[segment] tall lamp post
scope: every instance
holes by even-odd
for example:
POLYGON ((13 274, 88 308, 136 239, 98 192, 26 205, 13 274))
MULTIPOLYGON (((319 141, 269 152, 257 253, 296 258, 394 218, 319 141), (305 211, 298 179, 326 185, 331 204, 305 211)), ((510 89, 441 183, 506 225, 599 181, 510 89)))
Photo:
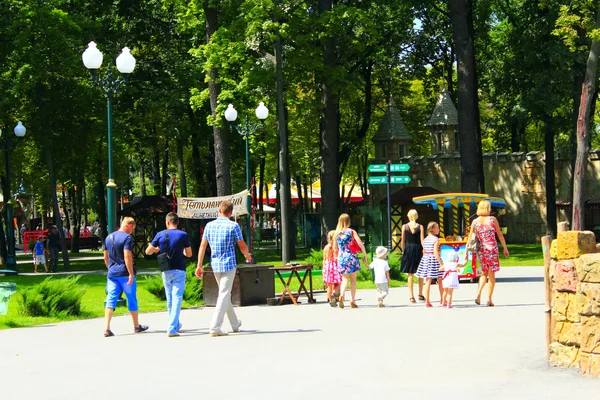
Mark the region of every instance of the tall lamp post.
MULTIPOLYGON (((264 120, 268 117, 269 112, 267 108, 264 104, 264 102, 260 102, 255 111, 256 117, 262 122, 259 124, 254 124, 250 123, 247 116, 242 124, 234 124, 237 118, 238 114, 232 104, 229 104, 224 115, 227 120, 245 140, 245 152, 246 156, 245 160, 246 164, 246 187, 249 193, 251 189, 250 178, 249 155, 249 136, 255 132, 258 128, 264 124, 264 120)), ((247 201, 247 211, 248 215, 246 225, 246 239, 249 250, 251 246, 251 238, 250 219, 252 218, 251 207, 251 201, 247 201)))
POLYGON ((112 103, 113 97, 125 83, 129 74, 134 70, 136 63, 135 58, 131 55, 130 50, 126 47, 122 48, 122 52, 116 59, 116 67, 123 76, 113 76, 114 69, 109 66, 104 76, 99 76, 97 71, 102 64, 103 58, 103 54, 97 49, 96 44, 92 40, 82 55, 82 59, 85 67, 89 69, 91 73, 91 79, 105 92, 107 99, 107 114, 108 136, 107 144, 108 150, 108 164, 107 205, 108 212, 107 225, 107 234, 113 233, 116 229, 116 186, 113 173, 112 134, 112 103))
MULTIPOLYGON (((6 263, 6 269, 17 275, 15 249, 15 242, 13 216, 12 210, 13 202, 10 192, 11 182, 10 155, 16 144, 13 140, 11 135, 2 136, 2 131, 0 128, 0 147, 5 151, 6 171, 6 193, 4 193, 5 197, 7 224, 6 228, 7 236, 8 251, 6 263)), ((25 137, 26 129, 20 120, 14 129, 15 136, 20 138, 25 137)))

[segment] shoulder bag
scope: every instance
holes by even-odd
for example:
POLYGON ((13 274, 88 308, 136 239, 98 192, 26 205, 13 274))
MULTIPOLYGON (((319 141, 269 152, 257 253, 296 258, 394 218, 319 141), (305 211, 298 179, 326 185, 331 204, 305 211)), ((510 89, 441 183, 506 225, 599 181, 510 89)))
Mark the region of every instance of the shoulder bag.
POLYGON ((477 234, 476 230, 476 226, 474 223, 471 228, 471 233, 468 240, 466 245, 466 249, 468 252, 475 253, 477 252, 480 246, 480 243, 477 234))
POLYGON ((157 256, 157 260, 161 271, 167 271, 171 269, 170 266, 170 258, 171 260, 170 251, 170 242, 168 234, 168 230, 165 230, 165 251, 161 253, 157 256))
POLYGON ((352 239, 349 244, 349 249, 351 253, 355 254, 360 252, 361 250, 361 249, 358 243, 355 239, 354 235, 355 231, 351 230, 352 234, 352 239))

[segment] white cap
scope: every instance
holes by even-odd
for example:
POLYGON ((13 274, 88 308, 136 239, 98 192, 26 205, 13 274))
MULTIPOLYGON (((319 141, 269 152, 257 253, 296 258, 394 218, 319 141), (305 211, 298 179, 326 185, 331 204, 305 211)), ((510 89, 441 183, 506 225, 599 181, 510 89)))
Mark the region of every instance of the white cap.
POLYGON ((384 258, 388 251, 388 250, 386 247, 382 246, 378 246, 376 249, 376 254, 377 258, 384 258))

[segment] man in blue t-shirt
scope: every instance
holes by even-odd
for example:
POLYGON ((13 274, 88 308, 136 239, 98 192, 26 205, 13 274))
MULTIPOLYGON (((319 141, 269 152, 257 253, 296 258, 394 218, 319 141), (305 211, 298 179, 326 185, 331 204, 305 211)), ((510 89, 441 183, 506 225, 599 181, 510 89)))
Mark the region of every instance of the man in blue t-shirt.
POLYGON ((105 243, 104 258, 105 265, 108 269, 106 290, 107 294, 105 305, 105 329, 104 336, 109 337, 114 335, 110 328, 110 324, 117 301, 122 292, 126 294, 128 304, 128 308, 131 314, 134 326, 134 332, 139 333, 147 330, 149 326, 140 325, 138 319, 138 305, 136 295, 136 272, 133 265, 133 255, 132 253, 133 241, 131 234, 135 229, 135 223, 134 219, 130 217, 125 217, 122 222, 119 230, 107 236, 105 243))
POLYGON ((188 234, 178 229, 179 219, 177 213, 171 212, 166 217, 166 225, 167 229, 157 233, 154 239, 148 246, 145 252, 148 255, 159 253, 167 253, 169 257, 169 265, 170 269, 162 272, 162 277, 165 290, 167 303, 169 322, 167 333, 169 337, 177 337, 182 326, 179 319, 185 286, 186 274, 186 262, 185 257, 191 257, 192 253, 191 245, 188 234))

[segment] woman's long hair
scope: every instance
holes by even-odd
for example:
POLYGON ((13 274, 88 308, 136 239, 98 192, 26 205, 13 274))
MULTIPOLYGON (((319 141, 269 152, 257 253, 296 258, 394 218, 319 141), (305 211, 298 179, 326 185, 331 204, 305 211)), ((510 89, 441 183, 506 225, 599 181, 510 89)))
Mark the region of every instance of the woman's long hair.
POLYGON ((335 232, 336 239, 338 235, 343 231, 349 228, 351 224, 351 220, 349 215, 345 213, 344 213, 339 216, 339 217, 337 226, 335 232))

